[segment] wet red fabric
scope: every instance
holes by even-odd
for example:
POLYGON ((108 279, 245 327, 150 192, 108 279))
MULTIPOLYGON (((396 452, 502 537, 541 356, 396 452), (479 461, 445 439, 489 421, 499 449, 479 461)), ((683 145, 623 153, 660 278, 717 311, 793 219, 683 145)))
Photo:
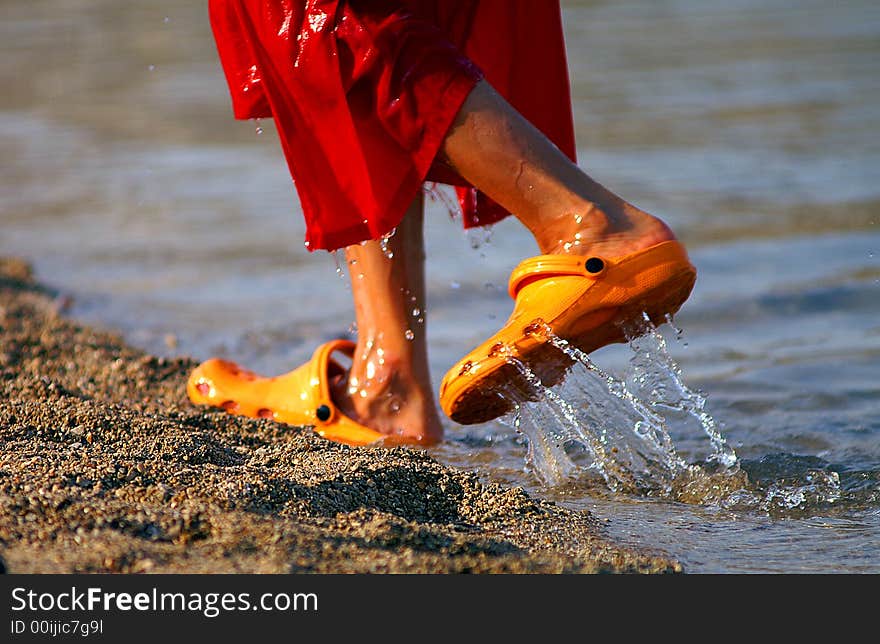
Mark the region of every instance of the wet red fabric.
POLYGON ((494 223, 509 213, 477 191, 436 156, 443 139, 473 85, 483 77, 574 161, 575 150, 568 77, 559 5, 552 0, 208 0, 211 24, 232 98, 234 114, 239 119, 274 118, 288 165, 299 195, 307 225, 306 240, 309 249, 334 249, 381 236, 396 227, 425 180, 457 185, 465 227, 494 223))

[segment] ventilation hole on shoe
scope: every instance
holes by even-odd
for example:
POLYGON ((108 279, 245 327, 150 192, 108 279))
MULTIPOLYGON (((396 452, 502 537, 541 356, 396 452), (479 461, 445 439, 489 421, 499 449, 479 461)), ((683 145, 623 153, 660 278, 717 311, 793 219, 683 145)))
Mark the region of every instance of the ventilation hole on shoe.
POLYGON ((595 257, 588 259, 585 264, 585 267, 588 272, 593 274, 598 273, 602 271, 604 267, 604 263, 602 259, 595 257))
POLYGON ((523 334, 527 337, 534 335, 546 336, 550 334, 551 330, 549 326, 540 318, 536 318, 528 325, 523 328, 523 334))
POLYGON ((271 409, 265 408, 261 408, 256 412, 256 416, 262 418, 268 418, 270 419, 274 417, 274 413, 271 409))
POLYGON ((224 409, 226 412, 233 413, 239 409, 239 405, 236 401, 228 400, 221 403, 220 407, 224 409))
POLYGON ((506 343, 502 342, 498 342, 489 349, 488 357, 505 357, 511 354, 510 347, 506 343))
POLYGON ((320 405, 316 410, 316 417, 322 421, 326 421, 330 418, 331 414, 331 410, 329 406, 325 405, 320 405))
POLYGON ((208 395, 210 389, 210 385, 205 382, 199 382, 196 386, 196 390, 203 395, 208 395))

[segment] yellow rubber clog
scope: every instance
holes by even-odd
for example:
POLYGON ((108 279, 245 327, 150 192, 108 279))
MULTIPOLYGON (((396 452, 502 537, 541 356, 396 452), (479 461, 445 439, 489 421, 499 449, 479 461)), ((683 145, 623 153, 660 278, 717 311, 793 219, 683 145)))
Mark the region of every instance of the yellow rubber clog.
POLYGON ((351 445, 367 445, 385 439, 385 435, 360 424, 343 414, 334 403, 330 394, 329 382, 333 378, 346 372, 330 355, 337 351, 352 357, 356 344, 347 340, 334 340, 319 346, 309 362, 286 374, 275 377, 261 377, 230 362, 215 358, 202 363, 190 375, 187 385, 187 393, 191 401, 197 404, 223 408, 229 413, 256 418, 262 417, 297 426, 313 426, 316 433, 327 439, 351 445))
POLYGON ((655 324, 661 324, 667 315, 675 313, 689 296, 696 279, 696 269, 690 262, 683 246, 678 241, 666 241, 640 251, 613 259, 564 255, 543 255, 524 260, 511 274, 508 291, 515 302, 514 311, 503 328, 463 358, 447 372, 440 386, 440 401, 443 411, 456 422, 466 424, 486 422, 509 412, 515 404, 532 397, 533 391, 514 362, 520 360, 548 386, 559 383, 573 361, 547 341, 543 328, 587 353, 612 343, 627 341, 622 326, 646 313, 655 324))

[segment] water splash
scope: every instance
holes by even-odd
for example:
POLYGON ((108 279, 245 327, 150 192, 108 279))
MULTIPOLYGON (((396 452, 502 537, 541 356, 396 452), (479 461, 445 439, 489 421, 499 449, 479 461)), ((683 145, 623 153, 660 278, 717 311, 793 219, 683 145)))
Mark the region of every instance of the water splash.
MULTIPOLYGON (((685 385, 681 370, 668 353, 666 341, 646 316, 624 329, 632 355, 622 377, 606 372, 575 346, 553 334, 547 326, 536 319, 532 329, 572 363, 564 379, 550 388, 507 347, 501 352, 520 375, 522 383, 512 383, 496 394, 516 402, 514 411, 501 421, 521 434, 527 443, 526 470, 545 486, 562 488, 597 482, 610 491, 672 499, 681 502, 713 505, 730 510, 755 510, 774 515, 788 516, 835 504, 842 498, 843 490, 838 473, 817 463, 801 463, 795 456, 754 463, 740 461, 706 407, 706 397, 685 385), (671 428, 686 421, 674 430, 705 435, 708 440, 708 455, 701 462, 689 463, 677 452, 671 428)), ((681 330, 672 327, 680 338, 681 330)))
POLYGON ((351 285, 346 272, 343 268, 345 262, 344 257, 344 251, 336 250, 332 250, 331 254, 333 258, 335 266, 335 273, 342 281, 347 290, 351 290, 351 285), (342 261, 339 257, 343 257, 342 261))
POLYGON ((526 457, 526 470, 548 486, 559 486, 572 476, 578 467, 565 452, 565 444, 568 438, 563 432, 553 431, 559 425, 555 422, 548 423, 535 414, 541 414, 544 408, 530 405, 517 405, 514 413, 507 422, 503 422, 526 437, 527 452, 526 457), (543 432, 538 430, 544 428, 543 432))
MULTIPOLYGON (((493 230, 493 226, 480 226, 465 230, 465 234, 470 246, 474 250, 479 250, 491 245, 493 230)), ((481 258, 485 259, 485 253, 480 253, 481 258)))
MULTIPOLYGON (((539 445, 547 440, 546 436, 559 436, 558 441, 577 457, 578 469, 565 471, 569 475, 598 474, 611 491, 667 495, 671 493, 674 479, 688 467, 675 451, 660 419, 627 392, 624 383, 604 372, 590 361, 574 363, 563 383, 554 388, 545 387, 538 377, 522 362, 513 358, 508 358, 530 386, 534 399, 519 405, 520 422, 518 428, 529 441, 539 445)), ((543 463, 551 462, 551 458, 535 459, 532 448, 526 464, 542 482, 559 485, 561 477, 553 470, 541 470, 543 463)), ((559 462, 559 456, 554 456, 552 462, 559 462)))
MULTIPOLYGON (((551 332, 548 326, 536 321, 534 330, 572 363, 565 378, 552 388, 544 386, 539 377, 508 351, 506 360, 515 367, 530 391, 526 402, 518 402, 511 419, 505 421, 524 436, 528 444, 526 467, 545 485, 558 485, 582 475, 598 475, 610 490, 664 497, 699 496, 703 499, 713 495, 717 497, 741 486, 742 482, 735 453, 729 447, 705 407, 706 399, 684 386, 680 370, 668 354, 665 343, 647 319, 636 329, 630 329, 630 346, 635 354, 625 377, 613 376, 593 362, 587 354, 551 332), (666 412, 671 409, 693 416, 710 439, 711 454, 704 467, 687 463, 677 452, 667 424, 666 412)), ((521 401, 513 390, 498 394, 521 401)))
POLYGON ((397 230, 398 229, 394 228, 392 230, 385 234, 380 237, 380 247, 385 257, 390 260, 394 258, 394 253, 391 249, 389 243, 391 238, 396 234, 397 230))
MULTIPOLYGON (((526 457, 526 466, 534 475, 547 485, 558 485, 575 472, 575 467, 565 450, 566 446, 577 442, 588 452, 590 461, 583 469, 597 472, 613 490, 617 488, 617 478, 609 474, 606 465, 608 461, 601 436, 582 432, 577 410, 562 397, 544 386, 537 375, 532 372, 526 364, 512 356, 508 350, 506 360, 516 367, 533 394, 538 393, 538 401, 528 401, 516 405, 514 418, 510 425, 528 439, 528 451, 526 457)), ((500 395, 509 395, 514 392, 505 392, 500 395)))
MULTIPOLYGON (((696 420, 710 441, 712 452, 706 459, 710 462, 716 462, 726 468, 732 468, 737 462, 735 451, 727 444, 716 422, 706 409, 707 398, 699 392, 692 390, 684 383, 681 369, 669 354, 666 340, 647 315, 643 314, 642 318, 623 328, 633 354, 630 360, 630 367, 625 377, 639 397, 648 401, 652 408, 681 413, 696 420)), ((681 330, 676 331, 681 336, 681 330)))

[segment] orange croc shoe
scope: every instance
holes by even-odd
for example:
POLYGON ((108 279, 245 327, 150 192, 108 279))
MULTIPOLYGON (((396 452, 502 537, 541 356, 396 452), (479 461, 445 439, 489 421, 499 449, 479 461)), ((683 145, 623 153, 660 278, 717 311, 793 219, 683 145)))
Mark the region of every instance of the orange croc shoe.
POLYGON ((271 378, 261 377, 230 362, 214 358, 203 363, 190 374, 187 385, 187 394, 193 403, 223 408, 230 413, 255 418, 262 417, 297 426, 314 426, 316 433, 327 439, 351 445, 366 445, 385 439, 385 435, 359 424, 341 412, 331 399, 329 383, 335 376, 344 375, 345 371, 330 355, 337 351, 352 357, 356 344, 346 340, 335 340, 319 346, 309 362, 286 374, 271 378))
POLYGON ((528 399, 534 394, 512 359, 520 360, 539 377, 544 385, 551 386, 559 382, 573 362, 538 331, 545 329, 587 353, 612 343, 626 341, 622 326, 646 313, 655 324, 663 323, 666 315, 675 313, 690 294, 696 279, 696 270, 690 262, 683 246, 678 241, 666 241, 635 253, 615 258, 588 257, 567 255, 543 255, 524 260, 511 274, 508 291, 515 302, 514 311, 503 328, 472 351, 448 371, 440 386, 440 401, 443 411, 456 422, 466 424, 486 422, 509 412, 517 403, 528 399))

